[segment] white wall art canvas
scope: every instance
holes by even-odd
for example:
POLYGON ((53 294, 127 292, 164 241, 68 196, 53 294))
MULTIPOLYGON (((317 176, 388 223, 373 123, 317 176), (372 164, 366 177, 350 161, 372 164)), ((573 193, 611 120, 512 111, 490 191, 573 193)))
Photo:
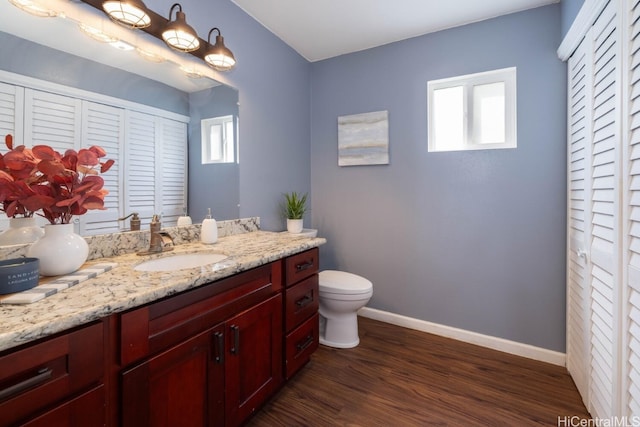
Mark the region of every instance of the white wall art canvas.
POLYGON ((389 164, 388 137, 388 111, 379 111, 377 112, 372 112, 338 117, 338 166, 373 165, 389 164))

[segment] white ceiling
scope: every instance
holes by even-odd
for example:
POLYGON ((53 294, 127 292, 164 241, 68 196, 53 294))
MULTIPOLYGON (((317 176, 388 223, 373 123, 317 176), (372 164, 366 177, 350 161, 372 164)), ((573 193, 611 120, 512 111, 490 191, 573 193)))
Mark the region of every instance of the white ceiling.
POLYGON ((561 0, 256 0, 231 0, 237 5, 308 60, 312 62, 366 49, 413 37, 502 15, 558 2, 561 0))

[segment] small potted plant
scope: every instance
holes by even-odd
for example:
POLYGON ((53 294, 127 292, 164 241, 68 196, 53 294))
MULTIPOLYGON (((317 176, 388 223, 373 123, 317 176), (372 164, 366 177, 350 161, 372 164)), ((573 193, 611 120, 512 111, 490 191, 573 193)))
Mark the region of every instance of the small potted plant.
POLYGON ((300 233, 303 228, 303 217, 307 209, 307 202, 308 194, 306 193, 302 195, 295 192, 285 193, 284 213, 287 220, 287 230, 291 233, 300 233))

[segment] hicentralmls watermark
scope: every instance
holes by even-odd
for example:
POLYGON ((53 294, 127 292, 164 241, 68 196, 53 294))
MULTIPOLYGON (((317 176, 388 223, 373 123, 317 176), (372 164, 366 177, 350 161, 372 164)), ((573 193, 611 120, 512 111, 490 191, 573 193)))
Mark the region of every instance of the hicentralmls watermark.
POLYGON ((596 418, 585 418, 578 416, 558 416, 557 423, 557 427, 640 427, 640 416, 626 417, 596 418))

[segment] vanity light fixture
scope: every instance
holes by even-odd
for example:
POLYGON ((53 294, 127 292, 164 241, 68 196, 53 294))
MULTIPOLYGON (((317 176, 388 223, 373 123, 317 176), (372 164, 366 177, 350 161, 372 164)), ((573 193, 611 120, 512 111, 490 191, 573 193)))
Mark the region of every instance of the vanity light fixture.
POLYGON ((49 9, 30 0, 9 0, 11 4, 20 9, 32 15, 40 17, 54 17, 58 15, 56 11, 49 9))
POLYGON ((112 20, 130 28, 147 28, 151 23, 151 19, 144 4, 141 0, 107 0, 102 3, 103 9, 112 20))
POLYGON ((195 30, 186 23, 186 15, 182 12, 182 8, 179 3, 175 3, 170 9, 169 18, 170 21, 162 32, 162 38, 169 47, 184 52, 189 52, 197 50, 199 48, 200 44, 198 36, 195 30), (178 8, 175 21, 171 21, 171 18, 173 11, 177 6, 178 8))
MULTIPOLYGON (((110 16, 106 4, 111 3, 128 12, 134 9, 144 10, 150 23, 144 27, 139 27, 142 32, 164 42, 170 49, 188 53, 206 63, 209 67, 218 71, 229 71, 235 67, 236 61, 232 52, 224 44, 224 40, 218 27, 210 30, 207 40, 201 39, 193 28, 187 24, 185 15, 180 4, 176 3, 171 6, 168 19, 145 6, 142 0, 72 0, 84 3, 110 16), (210 39, 214 30, 217 34, 215 42, 212 46, 210 39), (174 16, 175 9, 175 20, 171 20, 174 16)), ((154 49, 154 53, 137 50, 139 54, 150 61, 159 62, 170 60, 171 55, 163 58, 162 53, 154 49)), ((26 2, 34 0, 9 0, 13 2, 26 2)), ((137 28, 130 25, 126 25, 132 29, 137 28)))
POLYGON ((209 31, 207 41, 208 49, 205 54, 204 59, 210 66, 219 71, 227 71, 232 69, 237 64, 233 54, 224 44, 224 40, 219 29, 214 27, 209 31), (210 42, 210 38, 213 31, 217 31, 217 33, 215 45, 211 46, 210 42))

